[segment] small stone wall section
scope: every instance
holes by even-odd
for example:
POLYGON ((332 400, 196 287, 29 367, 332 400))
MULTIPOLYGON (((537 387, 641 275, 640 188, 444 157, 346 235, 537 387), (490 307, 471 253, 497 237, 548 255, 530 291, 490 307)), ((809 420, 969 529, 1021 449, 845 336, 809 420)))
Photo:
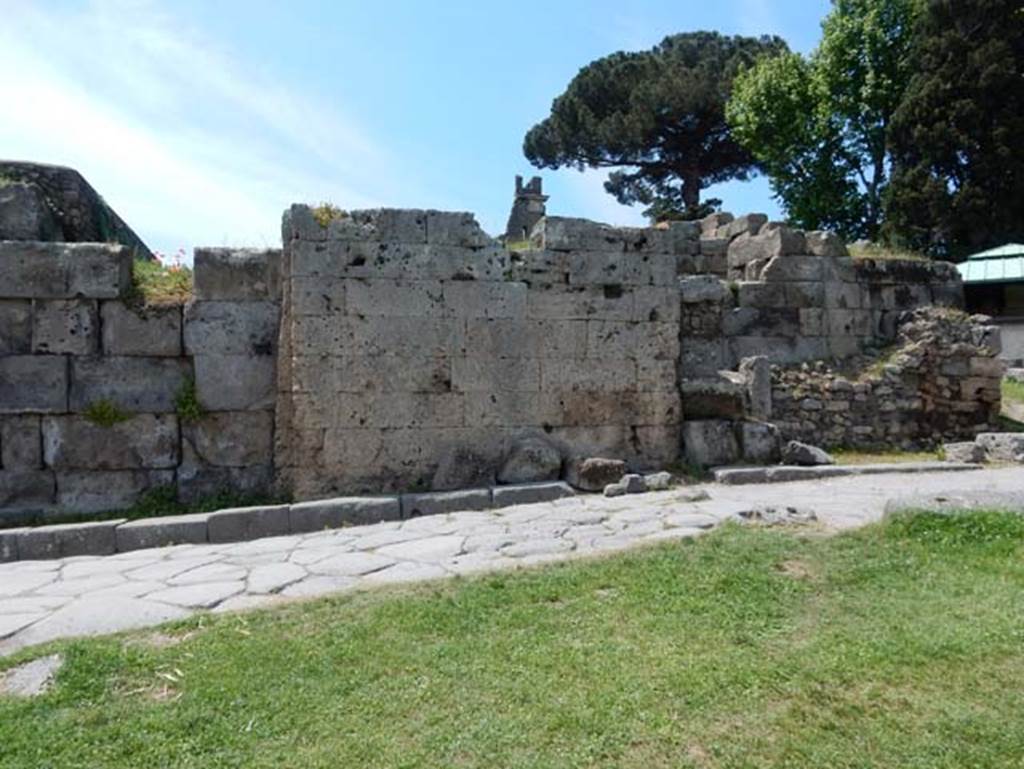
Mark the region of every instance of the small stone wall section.
POLYGON ((550 444, 564 457, 600 455, 621 458, 638 467, 662 467, 678 458, 681 411, 676 369, 679 347, 678 256, 696 248, 697 228, 690 226, 662 230, 618 229, 579 220, 547 217, 534 228, 532 248, 516 252, 504 249, 481 231, 471 214, 402 210, 355 212, 320 226, 307 206, 294 206, 284 218, 284 289, 277 462, 282 483, 298 498, 335 494, 485 485, 524 439, 550 444))
POLYGON ((73 513, 104 511, 131 506, 143 493, 158 487, 172 487, 183 502, 227 490, 266 491, 271 485, 275 355, 278 326, 279 251, 196 250, 196 301, 186 306, 138 308, 132 300, 131 251, 120 245, 0 241, 0 522, 38 521, 73 513), (178 417, 177 399, 193 385, 205 415, 189 423, 178 417), (127 417, 106 427, 86 416, 99 403, 109 404, 127 417))
POLYGON ((932 449, 945 441, 972 440, 976 434, 997 429, 1004 364, 999 358, 999 330, 985 318, 932 307, 906 313, 899 319, 895 346, 875 356, 859 360, 844 373, 822 362, 773 368, 772 417, 784 440, 794 439, 825 446, 864 449, 932 449))

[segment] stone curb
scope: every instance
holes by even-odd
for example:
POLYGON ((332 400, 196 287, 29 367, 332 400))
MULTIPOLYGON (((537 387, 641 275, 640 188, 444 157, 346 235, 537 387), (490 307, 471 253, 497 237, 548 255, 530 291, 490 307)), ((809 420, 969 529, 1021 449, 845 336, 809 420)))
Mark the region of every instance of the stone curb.
POLYGON ((721 468, 713 470, 714 481, 726 485, 740 485, 762 483, 776 483, 796 481, 819 480, 831 478, 892 473, 903 474, 911 474, 946 471, 952 472, 978 470, 984 469, 982 464, 935 462, 850 465, 788 466, 721 468))
POLYGON ((375 497, 345 497, 281 505, 228 509, 205 513, 134 520, 117 520, 0 530, 0 563, 24 560, 40 560, 82 555, 105 555, 182 544, 218 544, 313 532, 328 529, 453 512, 491 509, 552 500, 575 495, 575 491, 563 481, 455 491, 375 497))

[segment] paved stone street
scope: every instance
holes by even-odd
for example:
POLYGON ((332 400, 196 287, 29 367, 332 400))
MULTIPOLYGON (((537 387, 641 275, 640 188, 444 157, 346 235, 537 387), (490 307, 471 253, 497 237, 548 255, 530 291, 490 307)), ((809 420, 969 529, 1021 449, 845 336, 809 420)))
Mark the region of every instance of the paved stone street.
POLYGON ((261 606, 293 598, 323 595, 356 588, 510 568, 623 549, 647 543, 697 536, 742 512, 765 506, 793 506, 814 511, 824 526, 839 530, 878 520, 890 498, 949 491, 1024 492, 1024 471, 1020 467, 960 473, 892 474, 796 483, 690 487, 611 499, 595 495, 482 512, 467 512, 223 545, 188 545, 132 552, 106 557, 79 557, 50 561, 21 561, 0 566, 0 655, 55 638, 105 633, 154 625, 205 610, 226 611, 261 606), (689 501, 702 490, 709 496, 702 501, 689 501))

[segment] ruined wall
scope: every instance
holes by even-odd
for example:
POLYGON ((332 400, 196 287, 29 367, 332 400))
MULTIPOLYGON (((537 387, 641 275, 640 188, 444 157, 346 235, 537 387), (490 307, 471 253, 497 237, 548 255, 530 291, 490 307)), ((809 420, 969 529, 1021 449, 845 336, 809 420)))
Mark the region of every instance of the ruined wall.
POLYGON ((535 227, 533 249, 507 252, 482 232, 471 215, 428 211, 357 212, 320 225, 308 207, 294 206, 284 219, 284 292, 277 459, 282 482, 298 496, 448 486, 456 465, 463 485, 486 483, 521 437, 542 436, 565 454, 618 456, 639 467, 662 466, 677 459, 681 416, 677 383, 679 303, 676 282, 678 254, 693 250, 696 229, 648 230, 615 229, 579 220, 548 218, 535 227))
POLYGON ((188 306, 139 308, 132 289, 131 254, 125 246, 0 241, 0 522, 40 520, 72 512, 93 512, 129 506, 146 490, 171 486, 184 501, 227 490, 268 489, 271 478, 279 252, 202 250, 196 253, 196 300, 188 306), (180 415, 193 390, 205 414, 191 422, 180 415))
POLYGON ((866 449, 901 448, 932 448, 944 442, 972 438, 979 433, 996 429, 1000 408, 1000 387, 1005 365, 999 358, 999 330, 982 317, 967 318, 962 313, 930 307, 906 313, 899 319, 894 347, 856 362, 856 366, 838 369, 823 362, 773 370, 772 419, 785 439, 803 440, 820 445, 866 449))

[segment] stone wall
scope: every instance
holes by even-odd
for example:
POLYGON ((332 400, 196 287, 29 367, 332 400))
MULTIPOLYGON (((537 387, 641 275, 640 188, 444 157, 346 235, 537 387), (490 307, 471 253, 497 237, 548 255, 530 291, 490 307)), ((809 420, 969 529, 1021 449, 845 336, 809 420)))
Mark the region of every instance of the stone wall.
POLYGON ((353 213, 321 225, 308 207, 294 206, 284 220, 284 306, 278 418, 278 468, 283 484, 299 496, 481 485, 494 478, 525 440, 542 441, 567 459, 574 455, 611 455, 639 467, 661 467, 677 459, 681 416, 676 367, 679 347, 678 256, 695 248, 696 228, 683 226, 669 230, 617 229, 578 220, 546 218, 535 229, 532 249, 508 252, 482 232, 470 214, 391 210, 353 213))
POLYGON ((773 368, 772 419, 784 439, 795 439, 826 446, 865 449, 906 448, 934 448, 943 442, 972 439, 979 433, 997 429, 1004 364, 999 358, 999 331, 983 316, 968 317, 959 312, 934 308, 905 313, 899 318, 894 346, 839 368, 822 363, 773 368))
POLYGON ((131 252, 122 245, 0 241, 0 523, 126 507, 151 488, 172 487, 183 501, 226 490, 267 490, 272 482, 272 441, 279 282, 277 276, 280 252, 209 249, 196 252, 196 301, 186 306, 138 307, 132 289, 131 252), (205 413, 196 420, 184 420, 179 413, 194 391, 205 413))

